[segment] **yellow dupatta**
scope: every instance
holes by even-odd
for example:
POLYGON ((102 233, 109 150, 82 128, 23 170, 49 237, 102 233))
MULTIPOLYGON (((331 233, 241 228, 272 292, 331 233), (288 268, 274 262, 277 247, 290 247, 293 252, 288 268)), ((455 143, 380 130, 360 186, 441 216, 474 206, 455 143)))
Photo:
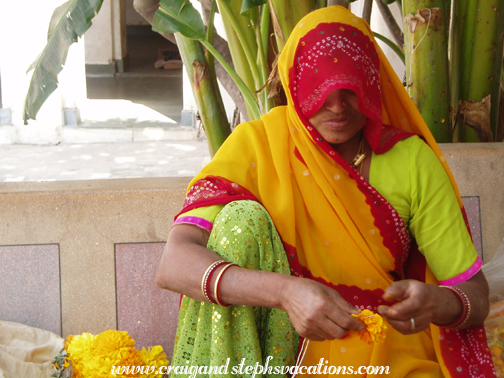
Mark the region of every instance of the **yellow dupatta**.
MULTIPOLYGON (((344 298, 355 306, 374 310, 381 303, 381 294, 395 279, 389 272, 397 271, 398 275, 406 257, 403 250, 409 247, 402 222, 398 233, 387 228, 385 221, 398 216, 393 209, 387 210, 388 203, 337 154, 315 138, 313 131, 300 117, 299 110, 293 96, 291 71, 299 42, 307 33, 325 23, 340 23, 358 29, 373 43, 379 57, 383 124, 389 124, 396 129, 421 135, 433 149, 448 173, 461 207, 462 202, 452 175, 445 160, 425 123, 375 40, 367 23, 341 7, 329 7, 310 13, 295 27, 279 59, 279 74, 288 99, 288 105, 275 108, 259 120, 238 126, 209 164, 191 182, 184 210, 242 199, 254 199, 262 203, 270 214, 284 243, 293 274, 314 279, 336 289, 344 298), (393 251, 395 241, 399 246, 393 251)), ((448 361, 453 355, 446 344, 443 348, 443 340, 462 348, 465 336, 453 331, 450 335, 433 325, 429 330, 405 337, 389 326, 384 344, 366 344, 355 335, 342 340, 311 342, 303 362, 305 366, 318 365, 322 357, 324 366, 343 366, 357 368, 362 365, 391 366, 391 376, 445 377, 466 376, 468 369, 482 369, 480 360, 455 359, 448 361)), ((427 282, 438 283, 427 267, 426 278, 427 282)), ((481 341, 481 330, 474 330, 474 335, 481 341)), ((390 129, 383 129, 382 140, 390 129)), ((485 348, 481 342, 477 348, 485 348)))

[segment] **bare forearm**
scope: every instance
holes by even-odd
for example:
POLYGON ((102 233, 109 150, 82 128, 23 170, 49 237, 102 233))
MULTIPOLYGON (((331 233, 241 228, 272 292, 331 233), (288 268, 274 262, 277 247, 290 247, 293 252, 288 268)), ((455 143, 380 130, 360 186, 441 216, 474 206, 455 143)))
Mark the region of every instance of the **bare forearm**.
MULTIPOLYGON (((187 228, 192 226, 179 225, 173 229, 165 248, 156 279, 158 286, 180 293, 201 301, 206 301, 201 289, 202 280, 208 267, 214 262, 223 259, 217 253, 204 247, 207 242, 207 236, 203 231, 187 228)), ((275 273, 253 270, 232 266, 222 275, 219 287, 219 298, 225 303, 267 307, 282 308, 282 300, 283 290, 278 290, 279 287, 285 288, 292 280, 297 278, 275 273)), ((214 298, 215 281, 223 267, 216 268, 209 282, 210 294, 214 298)))
MULTIPOLYGON (((460 328, 464 328, 481 325, 488 314, 489 306, 489 295, 487 282, 482 272, 479 272, 471 279, 456 286, 466 294, 470 303, 470 314, 467 320, 460 328)), ((463 314, 463 306, 458 295, 447 289, 441 287, 437 289, 440 291, 439 303, 435 317, 434 322, 441 325, 451 324, 459 319, 463 314)))

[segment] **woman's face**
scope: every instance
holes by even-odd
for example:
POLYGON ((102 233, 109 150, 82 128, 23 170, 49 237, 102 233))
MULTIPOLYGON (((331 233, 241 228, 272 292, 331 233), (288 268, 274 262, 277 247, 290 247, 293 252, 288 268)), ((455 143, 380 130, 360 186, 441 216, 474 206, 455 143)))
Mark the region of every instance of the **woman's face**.
POLYGON ((327 142, 334 145, 340 145, 350 140, 363 128, 366 123, 366 116, 359 110, 357 95, 353 91, 346 89, 337 89, 330 92, 321 108, 308 120, 327 142))

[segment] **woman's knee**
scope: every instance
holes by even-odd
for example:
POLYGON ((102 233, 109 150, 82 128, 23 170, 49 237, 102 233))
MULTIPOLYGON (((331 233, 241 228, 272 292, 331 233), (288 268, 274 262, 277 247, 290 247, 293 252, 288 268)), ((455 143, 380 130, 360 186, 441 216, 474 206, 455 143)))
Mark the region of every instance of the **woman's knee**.
POLYGON ((262 205, 255 201, 244 200, 228 203, 217 216, 214 223, 213 229, 208 242, 208 247, 220 254, 223 258, 250 269, 262 269, 269 264, 265 264, 265 260, 276 258, 278 254, 285 256, 280 238, 268 213, 262 205))

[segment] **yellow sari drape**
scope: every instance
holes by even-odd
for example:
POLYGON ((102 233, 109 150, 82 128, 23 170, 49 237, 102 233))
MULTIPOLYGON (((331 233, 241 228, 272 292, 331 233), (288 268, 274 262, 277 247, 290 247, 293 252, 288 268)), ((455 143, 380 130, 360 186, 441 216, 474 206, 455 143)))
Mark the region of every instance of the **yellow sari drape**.
MULTIPOLYGON (((401 221, 397 229, 386 224, 389 219, 400 218, 388 202, 335 153, 322 150, 300 118, 291 90, 290 74, 299 40, 320 24, 337 22, 357 28, 374 43, 380 62, 383 123, 403 131, 421 135, 433 149, 448 173, 461 206, 462 204, 455 182, 446 162, 425 123, 374 38, 368 24, 342 7, 329 7, 312 13, 304 18, 294 29, 281 54, 278 65, 280 77, 288 99, 288 105, 276 108, 257 121, 238 126, 209 164, 191 182, 184 211, 200 206, 229 202, 241 198, 254 199, 262 203, 270 214, 284 243, 293 274, 312 278, 338 290, 343 297, 355 306, 375 310, 381 302, 381 294, 401 273, 400 269, 407 255, 410 243, 401 221)), ((340 340, 310 343, 302 364, 306 366, 318 365, 322 359, 323 366, 343 366, 357 368, 362 365, 389 366, 392 377, 448 377, 491 376, 492 369, 483 367, 487 357, 486 342, 483 328, 461 332, 445 331, 433 326, 428 330, 407 336, 402 335, 389 326, 384 344, 366 344, 357 336, 350 336, 340 340), (459 359, 459 351, 452 348, 467 348, 464 343, 469 338, 476 338, 470 347, 479 353, 479 357, 466 351, 459 359)), ((438 283, 427 267, 426 282, 438 283)), ((394 129, 384 127, 382 139, 394 129)))

